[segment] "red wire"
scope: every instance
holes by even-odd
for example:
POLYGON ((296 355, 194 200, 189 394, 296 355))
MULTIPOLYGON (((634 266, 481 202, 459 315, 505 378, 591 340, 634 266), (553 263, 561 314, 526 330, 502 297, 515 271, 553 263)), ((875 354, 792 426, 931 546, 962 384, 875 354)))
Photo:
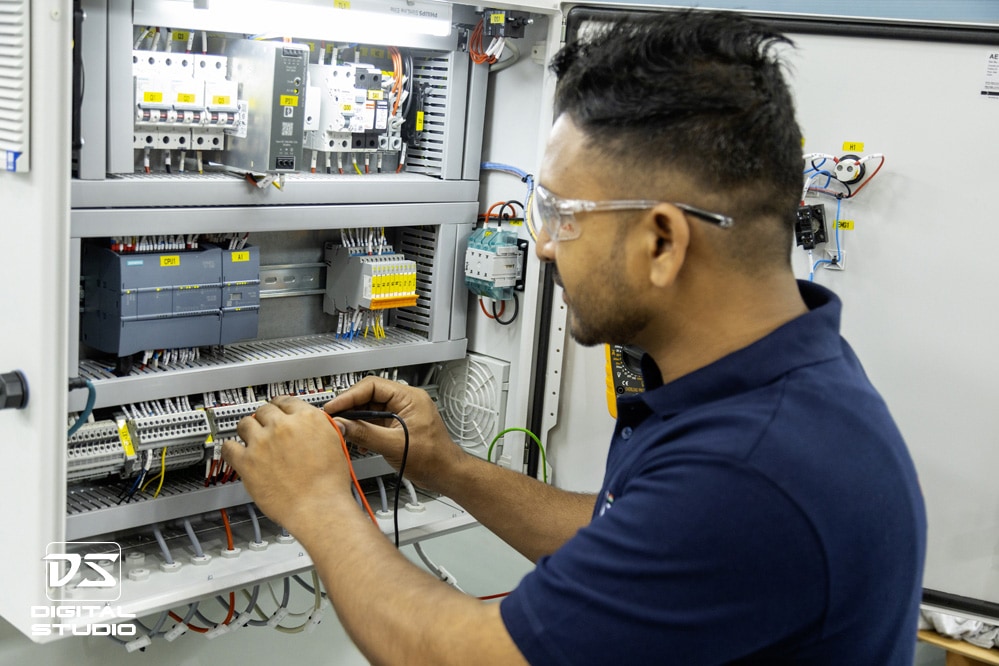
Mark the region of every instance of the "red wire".
POLYGON ((885 158, 883 155, 880 162, 878 166, 875 170, 856 190, 852 191, 850 197, 856 196, 877 174, 881 169, 885 162, 885 158))
POLYGON ((485 316, 490 319, 495 319, 498 317, 502 317, 505 311, 505 301, 501 301, 501 306, 498 315, 495 316, 486 311, 482 297, 479 297, 479 304, 480 308, 485 316))
MULTIPOLYGON (((209 629, 188 623, 187 622, 187 627, 192 630, 199 633, 207 633, 209 629)), ((179 623, 183 623, 183 618, 182 618, 171 611, 168 613, 170 618, 179 623)))
POLYGON ((366 511, 374 524, 378 527, 378 522, 362 490, 353 468, 345 439, 339 427, 331 415, 323 411, 339 437, 343 452, 346 458, 351 478, 366 511))
POLYGON ((502 593, 478 597, 478 599, 483 601, 501 598, 508 596, 511 593, 509 592, 502 593))

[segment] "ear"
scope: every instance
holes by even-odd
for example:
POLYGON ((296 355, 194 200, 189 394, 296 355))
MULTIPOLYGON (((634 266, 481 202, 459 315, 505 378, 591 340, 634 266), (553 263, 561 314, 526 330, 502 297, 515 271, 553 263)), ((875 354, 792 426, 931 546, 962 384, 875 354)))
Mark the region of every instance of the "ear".
POLYGON ((651 214, 646 217, 649 259, 650 263, 650 280, 655 287, 666 287, 674 283, 685 261, 690 240, 690 227, 686 216, 680 209, 668 203, 660 203, 651 210, 651 214))

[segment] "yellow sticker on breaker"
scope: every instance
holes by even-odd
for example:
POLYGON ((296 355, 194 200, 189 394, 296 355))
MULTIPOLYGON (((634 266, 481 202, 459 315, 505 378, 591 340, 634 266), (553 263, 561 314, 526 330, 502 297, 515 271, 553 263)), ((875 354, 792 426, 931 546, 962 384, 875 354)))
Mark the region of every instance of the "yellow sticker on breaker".
POLYGON ((854 230, 854 220, 839 220, 837 225, 839 229, 844 230, 854 230))
POLYGON ((181 41, 186 42, 189 37, 189 33, 186 31, 174 31, 172 34, 174 41, 181 41))
POLYGON ((844 142, 842 146, 842 150, 846 152, 857 153, 862 153, 864 150, 864 142, 844 142))
POLYGON ((496 12, 490 15, 490 24, 505 24, 505 13, 500 12, 496 12))
POLYGON ((143 93, 143 101, 147 103, 161 103, 163 100, 163 92, 154 92, 148 91, 143 93))
POLYGON ((125 453, 128 458, 135 458, 135 452, 127 425, 125 421, 121 421, 118 426, 120 442, 125 453))
POLYGON ((350 10, 351 6, 350 0, 334 0, 333 4, 335 9, 350 10))
POLYGON ((423 131, 424 127, 424 111, 418 111, 416 115, 415 128, 417 132, 423 131))
POLYGON ((250 253, 245 251, 241 251, 237 252, 233 252, 231 256, 232 262, 248 262, 250 259, 250 253))
POLYGON ((342 104, 341 107, 341 111, 344 113, 348 113, 352 112, 353 108, 353 104, 342 104))
POLYGON ((178 93, 177 98, 177 103, 191 104, 195 103, 197 98, 196 94, 190 93, 178 93))
POLYGON ((230 106, 230 96, 212 96, 212 106, 230 106))
POLYGON ((175 267, 180 266, 180 255, 165 255, 160 257, 160 267, 175 267))
POLYGON ((379 90, 368 90, 367 98, 370 100, 384 100, 384 95, 383 91, 379 90))
POLYGON ((285 106, 298 107, 298 96, 294 95, 281 95, 279 99, 280 106, 285 106))

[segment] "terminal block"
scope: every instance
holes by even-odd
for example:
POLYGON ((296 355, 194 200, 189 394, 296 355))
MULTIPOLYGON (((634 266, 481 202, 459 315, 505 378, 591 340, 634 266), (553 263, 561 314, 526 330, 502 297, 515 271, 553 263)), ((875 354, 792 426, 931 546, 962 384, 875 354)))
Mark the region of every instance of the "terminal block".
MULTIPOLYGON (((205 459, 206 451, 210 450, 204 444, 191 443, 187 444, 171 445, 166 446, 165 466, 167 470, 181 469, 200 463, 205 459)), ((137 456, 126 468, 126 476, 141 472, 143 465, 142 456, 137 456)), ((160 453, 158 449, 154 454, 152 468, 154 470, 160 470, 160 453)))
POLYGON ((216 439, 230 436, 235 433, 240 420, 255 413, 258 408, 265 404, 264 400, 251 402, 213 407, 206 410, 208 414, 216 439))
POLYGON ((417 303, 416 282, 417 268, 415 262, 398 253, 389 252, 381 254, 361 254, 358 250, 327 243, 325 250, 325 261, 327 268, 327 284, 323 310, 331 314, 348 309, 361 308, 376 310, 413 306, 417 303))
POLYGON ((513 293, 522 283, 525 249, 514 232, 485 227, 478 229, 469 237, 465 260, 465 284, 471 293, 498 300, 508 300, 513 298, 513 293))
POLYGON ((192 410, 190 411, 135 418, 127 421, 128 431, 133 447, 137 452, 155 448, 179 446, 189 444, 205 445, 212 435, 212 430, 205 410, 192 410))
POLYGON ((105 420, 92 423, 85 423, 67 442, 67 480, 71 482, 101 478, 121 473, 126 463, 126 455, 121 442, 117 425, 113 420, 105 420))
POLYGON ((296 396, 304 401, 320 408, 335 397, 336 397, 337 393, 330 391, 324 391, 324 392, 304 394, 296 396))

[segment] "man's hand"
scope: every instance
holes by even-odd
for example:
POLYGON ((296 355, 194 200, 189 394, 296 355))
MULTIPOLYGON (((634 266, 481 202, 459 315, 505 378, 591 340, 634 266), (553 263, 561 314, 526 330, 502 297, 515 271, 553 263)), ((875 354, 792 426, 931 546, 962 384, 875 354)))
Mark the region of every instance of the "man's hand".
MULTIPOLYGON (((410 447, 405 472, 405 476, 421 487, 446 493, 447 482, 467 456, 451 439, 434 403, 425 391, 377 377, 366 377, 351 388, 327 403, 323 408, 332 415, 349 410, 391 411, 405 420, 410 436, 410 447)), ((404 445, 404 433, 398 422, 393 419, 380 424, 364 421, 337 420, 342 424, 344 435, 349 442, 383 455, 394 468, 398 469, 401 463, 404 445)))
POLYGON ((255 414, 240 421, 237 431, 246 445, 230 440, 223 443, 222 454, 226 461, 235 468, 254 501, 267 516, 293 533, 301 522, 320 512, 328 512, 344 501, 355 504, 351 494, 349 473, 340 441, 327 416, 320 410, 296 398, 281 396, 260 407, 255 414))

